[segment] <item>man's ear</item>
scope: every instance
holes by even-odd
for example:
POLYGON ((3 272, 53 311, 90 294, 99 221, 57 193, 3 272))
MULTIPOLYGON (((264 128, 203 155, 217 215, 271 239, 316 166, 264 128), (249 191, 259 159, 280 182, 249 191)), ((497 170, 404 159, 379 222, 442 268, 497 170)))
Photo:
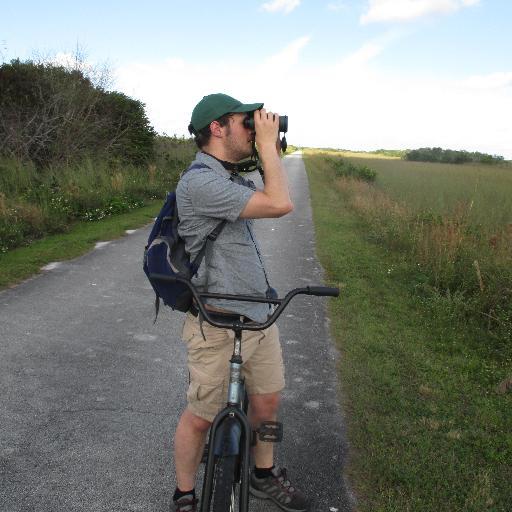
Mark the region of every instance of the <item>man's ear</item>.
POLYGON ((216 120, 215 120, 210 123, 210 130, 211 134, 215 137, 220 138, 222 137, 222 127, 218 121, 216 120))

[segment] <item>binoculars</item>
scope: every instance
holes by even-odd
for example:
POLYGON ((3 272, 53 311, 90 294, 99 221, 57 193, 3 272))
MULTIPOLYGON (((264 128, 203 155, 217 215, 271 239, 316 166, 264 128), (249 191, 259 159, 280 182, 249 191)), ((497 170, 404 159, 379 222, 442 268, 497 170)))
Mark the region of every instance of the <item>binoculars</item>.
MULTIPOLYGON (((279 132, 281 132, 286 133, 288 129, 288 116, 286 115, 283 115, 279 116, 279 132)), ((246 128, 254 130, 255 126, 254 121, 254 112, 250 112, 244 120, 244 125, 246 128)))

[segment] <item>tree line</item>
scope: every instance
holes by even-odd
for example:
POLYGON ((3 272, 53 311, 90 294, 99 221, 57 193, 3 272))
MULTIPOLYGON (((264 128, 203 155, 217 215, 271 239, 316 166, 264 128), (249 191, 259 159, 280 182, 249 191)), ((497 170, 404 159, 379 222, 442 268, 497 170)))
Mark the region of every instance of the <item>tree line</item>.
POLYGON ((470 152, 463 150, 458 151, 449 149, 443 149, 439 147, 435 147, 433 148, 422 148, 411 150, 407 150, 403 156, 404 160, 414 161, 461 164, 470 162, 488 164, 494 164, 504 162, 504 156, 493 155, 477 152, 470 152))
POLYGON ((38 169, 54 165, 75 163, 90 157, 119 161, 137 165, 147 162, 153 155, 156 133, 150 124, 145 112, 144 104, 119 92, 106 90, 104 80, 95 80, 94 74, 89 73, 79 65, 72 68, 49 62, 23 61, 16 59, 0 65, 0 156, 34 163, 38 169))

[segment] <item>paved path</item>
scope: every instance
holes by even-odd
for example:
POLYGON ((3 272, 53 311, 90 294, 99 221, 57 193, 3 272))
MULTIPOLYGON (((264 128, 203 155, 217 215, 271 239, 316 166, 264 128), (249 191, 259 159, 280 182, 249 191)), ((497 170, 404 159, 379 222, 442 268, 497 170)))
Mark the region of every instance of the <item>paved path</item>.
MULTIPOLYGON (((153 294, 141 271, 142 249, 149 230, 144 229, 102 246, 80 258, 59 265, 14 288, 0 293, 0 512, 55 512, 166 511, 174 485, 171 452, 172 436, 184 399, 187 379, 184 348, 179 337, 184 316, 163 310, 153 326, 153 294)), ((280 323, 288 382, 283 399, 282 418, 285 424, 285 439, 278 449, 278 459, 315 501, 314 511, 349 511, 347 494, 341 475, 344 453, 342 418, 339 412, 335 371, 336 353, 327 334, 325 299, 301 297, 291 304, 280 323)), ((322 283, 322 271, 316 259, 307 178, 299 154, 285 158, 296 210, 284 219, 259 221, 258 233, 274 285, 282 296, 290 287, 322 283)), ((271 503, 252 499, 251 511, 278 511, 271 503)))

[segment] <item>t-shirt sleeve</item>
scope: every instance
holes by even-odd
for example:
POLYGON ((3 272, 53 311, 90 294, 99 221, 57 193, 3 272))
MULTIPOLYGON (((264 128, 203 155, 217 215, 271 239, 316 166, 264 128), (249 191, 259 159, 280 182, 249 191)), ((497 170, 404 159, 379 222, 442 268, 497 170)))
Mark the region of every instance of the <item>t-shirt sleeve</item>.
POLYGON ((233 222, 238 219, 250 198, 255 191, 243 185, 238 184, 212 171, 201 171, 195 173, 188 181, 188 191, 192 206, 195 214, 227 220, 233 222))

